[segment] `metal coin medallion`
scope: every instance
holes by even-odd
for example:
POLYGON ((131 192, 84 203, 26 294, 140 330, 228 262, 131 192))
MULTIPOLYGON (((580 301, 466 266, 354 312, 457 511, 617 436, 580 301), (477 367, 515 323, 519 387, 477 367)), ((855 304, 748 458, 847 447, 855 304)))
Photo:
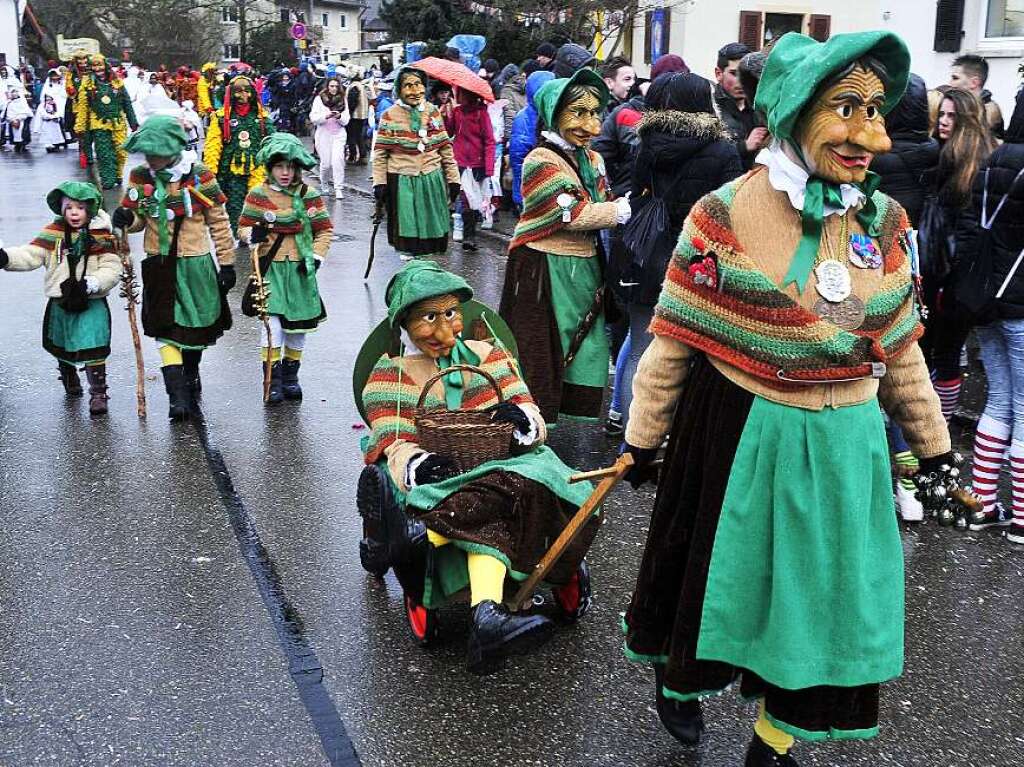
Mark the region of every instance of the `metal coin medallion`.
POLYGON ((814 270, 816 281, 815 289, 826 301, 837 303, 845 300, 852 293, 852 285, 850 273, 845 264, 835 259, 826 259, 817 265, 814 270))
POLYGON ((105 105, 109 105, 111 102, 111 98, 107 95, 105 95, 100 98, 101 102, 105 105))
POLYGON ((831 302, 825 299, 820 299, 814 304, 813 311, 823 319, 828 321, 845 330, 855 330, 861 327, 865 318, 865 306, 862 300, 855 295, 850 295, 845 300, 838 302, 831 302))

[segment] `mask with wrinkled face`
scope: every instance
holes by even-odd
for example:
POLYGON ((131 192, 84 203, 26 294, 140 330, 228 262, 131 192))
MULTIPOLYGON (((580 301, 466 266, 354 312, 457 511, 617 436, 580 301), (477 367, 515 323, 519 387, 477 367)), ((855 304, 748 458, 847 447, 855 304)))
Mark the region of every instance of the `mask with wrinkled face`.
POLYGON ((882 109, 885 99, 885 87, 878 75, 859 64, 848 75, 819 94, 802 115, 794 133, 794 140, 800 148, 809 171, 820 178, 839 183, 858 183, 864 180, 873 155, 889 152, 891 142, 887 134, 882 109))
POLYGON ((425 88, 422 81, 419 77, 410 74, 403 77, 399 92, 400 97, 403 102, 408 105, 414 107, 418 106, 424 99, 425 93, 425 88))
POLYGON ((452 294, 442 296, 432 297, 416 303, 410 308, 403 321, 403 326, 406 330, 413 344, 426 355, 434 359, 449 356, 458 336, 463 332, 463 318, 460 299, 452 294))
POLYGON ((584 90, 570 99, 557 115, 556 125, 559 135, 571 145, 575 147, 582 147, 599 134, 601 127, 600 115, 601 111, 601 103, 598 97, 588 90, 584 90))

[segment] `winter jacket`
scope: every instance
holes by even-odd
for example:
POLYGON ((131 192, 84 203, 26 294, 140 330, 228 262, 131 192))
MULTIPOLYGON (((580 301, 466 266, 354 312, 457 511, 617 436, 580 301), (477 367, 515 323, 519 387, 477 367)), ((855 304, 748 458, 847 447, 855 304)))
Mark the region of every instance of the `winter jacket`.
POLYGON ((645 108, 644 96, 636 96, 618 107, 604 118, 600 135, 592 141, 591 148, 599 153, 604 159, 612 192, 617 197, 622 196, 630 189, 631 181, 630 176, 639 143, 636 130, 645 108))
POLYGON ((494 171, 495 149, 494 130, 485 104, 480 103, 469 106, 460 105, 454 109, 450 121, 446 121, 449 135, 453 138, 455 160, 459 168, 483 168, 486 176, 492 176, 494 171))
POLYGON ((577 71, 595 60, 594 55, 587 49, 580 45, 572 43, 566 43, 559 48, 552 66, 555 75, 559 78, 569 78, 577 71))
POLYGON ((715 86, 714 97, 716 107, 727 130, 730 133, 740 155, 744 170, 752 169, 756 153, 748 150, 746 146, 746 140, 755 127, 759 125, 757 113, 748 104, 746 110, 740 111, 735 99, 731 96, 719 84, 715 86))
POLYGON ((544 83, 554 78, 554 74, 549 71, 538 71, 530 74, 526 81, 526 106, 517 113, 513 121, 511 132, 507 138, 507 144, 513 180, 512 189, 513 201, 518 206, 522 205, 521 183, 522 167, 525 158, 537 143, 537 125, 538 115, 533 100, 536 93, 544 83))
POLYGON ((992 95, 989 90, 984 89, 981 94, 981 99, 985 112, 986 121, 993 136, 998 139, 1002 140, 1005 133, 1003 116, 999 106, 992 99, 992 95))
MULTIPOLYGON (((1024 94, 1021 94, 1009 127, 1006 132, 1006 142, 994 151, 985 167, 980 170, 973 185, 971 206, 959 217, 956 238, 956 254, 974 254, 978 252, 982 203, 987 178, 988 199, 987 214, 991 218, 1003 195, 1009 190, 1009 196, 991 227, 988 238, 993 273, 996 279, 992 282, 997 287, 1001 285, 1024 248, 1024 177, 1013 183, 1016 176, 1024 167, 1024 94)), ((1000 319, 1024 319, 1024 263, 1008 284, 1001 298, 996 304, 996 317, 1000 319)))
POLYGON ((925 175, 938 164, 940 147, 937 141, 929 136, 929 117, 926 85, 920 76, 911 75, 910 83, 903 97, 886 119, 886 129, 892 141, 892 149, 887 153, 874 157, 870 169, 881 177, 880 190, 897 200, 905 208, 913 228, 918 226, 926 194, 925 175))
MULTIPOLYGON (((739 155, 723 122, 712 114, 664 110, 646 112, 637 128, 639 144, 632 175, 632 200, 637 211, 642 195, 656 195, 667 202, 671 235, 669 241, 674 244, 693 205, 702 197, 741 175, 743 170, 739 155)), ((640 283, 633 292, 630 301, 648 306, 656 305, 672 252, 670 248, 655 258, 649 258, 638 272, 632 275, 632 280, 640 283)))
POLYGON ((519 111, 525 108, 527 102, 526 95, 526 75, 517 74, 506 81, 500 92, 499 99, 506 101, 503 112, 504 124, 504 134, 506 142, 512 134, 512 129, 514 120, 519 111))

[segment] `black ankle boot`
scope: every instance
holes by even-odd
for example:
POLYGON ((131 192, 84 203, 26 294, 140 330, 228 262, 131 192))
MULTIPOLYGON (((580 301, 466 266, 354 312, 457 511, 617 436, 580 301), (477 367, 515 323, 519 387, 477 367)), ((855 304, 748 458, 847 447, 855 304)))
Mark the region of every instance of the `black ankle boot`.
POLYGON ((202 387, 199 369, 203 352, 202 350, 182 350, 183 364, 183 373, 186 384, 193 398, 198 399, 201 395, 202 387))
POLYGON ((301 387, 298 380, 298 374, 300 366, 300 360, 286 358, 281 361, 282 375, 282 389, 284 398, 290 400, 301 400, 303 395, 301 387))
MULTIPOLYGON (((265 404, 270 405, 276 405, 281 403, 284 398, 282 388, 282 365, 280 361, 272 362, 269 396, 265 404)), ((261 362, 261 374, 265 376, 265 362, 261 362)))
POLYGON ((183 421, 188 420, 190 413, 190 403, 191 397, 184 376, 182 365, 169 365, 161 368, 166 390, 169 400, 168 418, 172 421, 183 421))
POLYGON ((473 621, 468 644, 467 667, 470 672, 477 674, 487 674, 497 670, 503 658, 509 655, 525 653, 540 645, 551 635, 554 625, 548 618, 538 615, 518 615, 510 613, 504 606, 490 600, 484 600, 474 608, 473 621))
POLYGON ((68 397, 82 397, 83 391, 76 366, 63 362, 58 362, 59 378, 68 397))
POLYGON ((90 416, 94 417, 106 414, 108 410, 108 402, 105 365, 86 366, 86 372, 90 395, 89 408, 90 416))
POLYGON ((744 767, 800 767, 791 754, 780 755, 763 741, 755 734, 752 739, 745 758, 744 767))
POLYGON ((684 745, 692 746, 697 744, 704 727, 701 705, 697 700, 683 702, 666 697, 663 692, 664 672, 664 664, 655 664, 656 700, 656 706, 659 717, 665 729, 679 742, 684 745))

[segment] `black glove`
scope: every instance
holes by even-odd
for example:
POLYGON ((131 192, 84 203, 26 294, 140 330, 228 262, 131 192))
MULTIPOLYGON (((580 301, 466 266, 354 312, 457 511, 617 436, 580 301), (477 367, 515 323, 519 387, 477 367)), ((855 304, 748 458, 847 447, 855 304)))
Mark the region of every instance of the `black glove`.
POLYGON ((454 202, 458 197, 461 192, 461 188, 460 184, 456 183, 448 183, 450 202, 454 202))
POLYGON ((373 186, 373 195, 376 201, 382 202, 386 199, 387 195, 387 184, 381 184, 373 186))
POLYGON ((222 294, 228 293, 236 284, 236 273, 233 265, 222 265, 217 278, 219 287, 222 294))
POLYGON ((3 248, 0 248, 0 270, 5 269, 9 262, 9 256, 3 248))
POLYGON ((414 472, 414 481, 417 486, 421 485, 437 483, 455 476, 459 473, 455 463, 448 458, 435 454, 428 454, 426 458, 417 466, 414 472))
POLYGON ((254 245, 266 242, 269 238, 270 228, 263 224, 257 224, 252 227, 249 239, 250 244, 254 245))
POLYGON ((314 272, 318 272, 321 267, 323 262, 322 259, 315 259, 314 262, 314 272))
POLYGON ((474 180, 478 182, 483 182, 486 177, 487 177, 484 168, 473 168, 472 173, 474 180))
POLYGON ((491 422, 497 422, 508 423, 512 424, 521 435, 525 435, 529 433, 531 429, 531 421, 524 411, 518 406, 509 402, 503 402, 491 408, 491 422))
POLYGON ((633 454, 634 462, 624 475, 623 480, 629 482, 633 489, 637 489, 648 481, 656 481, 658 474, 658 467, 650 467, 658 452, 657 448, 646 449, 636 447, 624 442, 624 449, 620 452, 633 454))
POLYGON ((119 207, 112 213, 112 223, 115 228, 126 228, 130 226, 134 223, 134 214, 129 208, 119 207))

